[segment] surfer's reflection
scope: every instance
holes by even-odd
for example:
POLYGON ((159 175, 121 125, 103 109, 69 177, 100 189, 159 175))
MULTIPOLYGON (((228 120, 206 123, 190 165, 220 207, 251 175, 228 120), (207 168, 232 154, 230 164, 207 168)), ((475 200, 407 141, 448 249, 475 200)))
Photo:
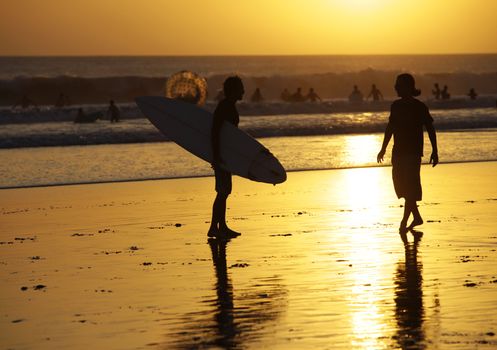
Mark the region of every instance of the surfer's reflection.
POLYGON ((405 242, 405 262, 399 262, 396 273, 395 304, 395 313, 397 324, 397 330, 395 338, 400 349, 423 349, 426 347, 424 330, 423 326, 424 314, 422 284, 422 265, 417 256, 419 243, 421 239, 422 233, 414 231, 414 243, 409 243, 405 242))
POLYGON ((233 290, 227 271, 226 252, 227 240, 222 240, 210 239, 208 242, 210 246, 212 254, 212 260, 215 268, 217 281, 216 285, 217 299, 217 311, 215 315, 218 332, 218 337, 215 344, 225 348, 229 348, 235 346, 234 339, 237 332, 236 325, 234 321, 233 290))
POLYGON ((199 305, 195 307, 196 311, 185 314, 179 324, 180 328, 173 336, 168 338, 168 346, 182 349, 213 348, 231 349, 243 347, 255 340, 259 340, 264 337, 271 338, 279 317, 286 308, 287 302, 287 290, 281 282, 281 278, 276 275, 269 275, 263 270, 260 276, 256 271, 245 287, 239 287, 235 297, 230 276, 231 268, 246 268, 249 264, 240 263, 227 266, 227 246, 230 240, 209 239, 208 243, 212 254, 212 261, 215 272, 215 297, 210 294, 205 296, 199 305))

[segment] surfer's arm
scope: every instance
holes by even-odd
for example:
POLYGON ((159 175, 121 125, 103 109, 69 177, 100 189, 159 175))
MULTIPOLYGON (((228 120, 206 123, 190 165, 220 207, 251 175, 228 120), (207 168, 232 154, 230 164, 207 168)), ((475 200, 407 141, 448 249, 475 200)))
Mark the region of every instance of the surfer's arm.
POLYGON ((386 150, 387 147, 393 134, 393 129, 390 122, 387 125, 384 136, 384 138, 381 150, 380 151, 377 156, 377 162, 379 163, 383 162, 383 160, 386 150))

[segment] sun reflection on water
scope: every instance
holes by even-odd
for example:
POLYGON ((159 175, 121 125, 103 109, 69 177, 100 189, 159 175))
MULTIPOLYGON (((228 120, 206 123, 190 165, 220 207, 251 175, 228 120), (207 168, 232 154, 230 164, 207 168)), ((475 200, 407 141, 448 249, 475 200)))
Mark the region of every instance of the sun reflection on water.
MULTIPOLYGON (((386 221, 386 210, 383 197, 388 185, 388 180, 383 173, 370 168, 348 170, 342 180, 340 189, 349 209, 341 213, 340 221, 346 231, 347 246, 351 247, 346 258, 350 264, 348 275, 350 290, 348 301, 351 326, 351 343, 354 348, 369 349, 386 348, 393 327, 391 323, 391 309, 392 291, 387 289, 385 281, 391 280, 393 261, 391 255, 385 254, 385 245, 391 244, 389 236, 385 234, 382 223, 386 221)), ((368 153, 371 139, 366 137, 361 139, 349 139, 350 154, 360 157, 368 153)))

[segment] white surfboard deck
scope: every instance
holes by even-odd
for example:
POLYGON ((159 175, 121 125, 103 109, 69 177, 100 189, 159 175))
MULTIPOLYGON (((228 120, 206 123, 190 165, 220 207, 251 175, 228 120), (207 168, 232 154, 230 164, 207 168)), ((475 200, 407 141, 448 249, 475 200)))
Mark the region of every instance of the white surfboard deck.
MULTIPOLYGON (((192 104, 159 96, 143 96, 135 99, 138 106, 147 118, 164 134, 173 141, 191 153, 210 163, 212 159, 211 131, 213 117, 211 113, 192 104)), ((286 171, 280 163, 265 147, 252 137, 230 123, 223 123, 220 132, 220 154, 223 162, 221 166, 232 173, 254 181, 273 184, 278 184, 286 181, 286 171)))

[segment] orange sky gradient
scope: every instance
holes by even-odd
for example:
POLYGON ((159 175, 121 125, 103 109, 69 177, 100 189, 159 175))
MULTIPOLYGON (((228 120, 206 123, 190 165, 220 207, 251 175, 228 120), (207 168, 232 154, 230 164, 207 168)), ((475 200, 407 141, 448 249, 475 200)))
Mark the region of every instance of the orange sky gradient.
POLYGON ((497 0, 253 0, 247 1, 225 0, 15 0, 0 0, 0 55, 304 55, 327 54, 436 54, 459 53, 497 53, 497 0))

